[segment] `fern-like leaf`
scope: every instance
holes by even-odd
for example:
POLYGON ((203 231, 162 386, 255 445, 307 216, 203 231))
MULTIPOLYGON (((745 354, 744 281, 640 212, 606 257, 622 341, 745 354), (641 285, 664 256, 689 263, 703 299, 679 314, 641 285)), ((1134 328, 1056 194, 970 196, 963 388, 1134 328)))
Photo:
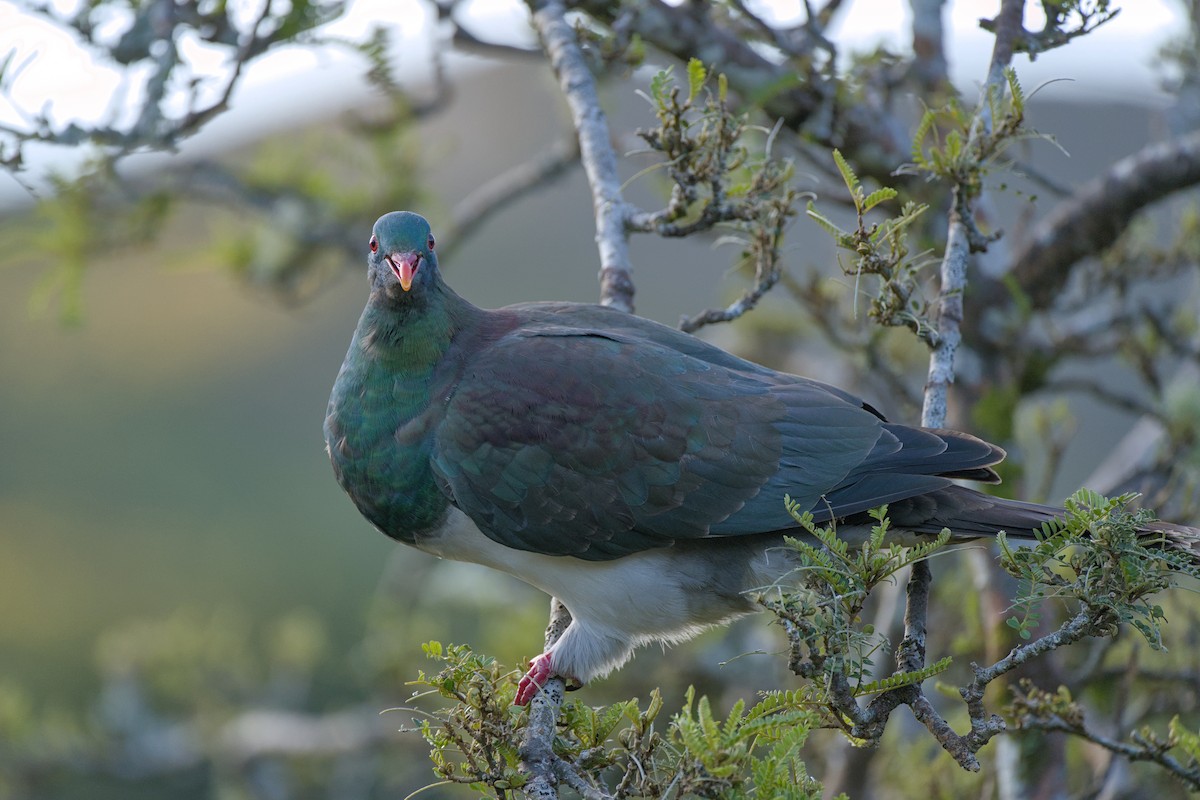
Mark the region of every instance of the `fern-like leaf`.
POLYGON ((911 152, 913 162, 921 167, 928 167, 929 163, 926 157, 923 145, 926 138, 936 123, 936 116, 934 112, 927 108, 917 126, 912 143, 911 152))
POLYGON ((831 235, 840 240, 850 235, 849 234, 816 210, 811 199, 806 206, 806 215, 817 223, 831 235))
POLYGON ((854 201, 859 213, 862 213, 862 192, 860 182, 853 169, 838 149, 833 149, 833 158, 838 169, 854 201))
POLYGON ((861 696, 867 694, 873 694, 918 684, 929 678, 946 671, 950 666, 953 660, 949 655, 932 664, 916 671, 899 673, 880 680, 857 686, 854 691, 854 696, 861 696))
POLYGON ((869 211, 880 203, 897 197, 899 192, 895 189, 890 187, 883 187, 866 196, 863 202, 863 213, 869 211))

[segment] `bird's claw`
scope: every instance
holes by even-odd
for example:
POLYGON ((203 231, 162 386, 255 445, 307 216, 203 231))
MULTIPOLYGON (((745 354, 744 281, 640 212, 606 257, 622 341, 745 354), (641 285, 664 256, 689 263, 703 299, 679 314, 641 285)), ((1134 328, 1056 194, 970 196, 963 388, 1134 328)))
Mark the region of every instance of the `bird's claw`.
POLYGON ((528 671, 520 680, 514 704, 520 706, 526 706, 537 693, 554 674, 551 656, 549 653, 543 653, 531 660, 528 671))

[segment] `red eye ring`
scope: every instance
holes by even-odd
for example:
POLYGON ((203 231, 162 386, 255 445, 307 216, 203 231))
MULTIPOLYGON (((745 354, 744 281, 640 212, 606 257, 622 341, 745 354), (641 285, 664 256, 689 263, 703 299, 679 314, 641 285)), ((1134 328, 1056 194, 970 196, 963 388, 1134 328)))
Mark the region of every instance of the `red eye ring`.
POLYGON ((369 248, 372 253, 377 252, 379 247, 378 242, 376 236, 372 235, 369 244, 369 248))
POLYGON ((429 251, 433 251, 435 247, 435 240, 432 234, 428 237, 427 244, 429 251))

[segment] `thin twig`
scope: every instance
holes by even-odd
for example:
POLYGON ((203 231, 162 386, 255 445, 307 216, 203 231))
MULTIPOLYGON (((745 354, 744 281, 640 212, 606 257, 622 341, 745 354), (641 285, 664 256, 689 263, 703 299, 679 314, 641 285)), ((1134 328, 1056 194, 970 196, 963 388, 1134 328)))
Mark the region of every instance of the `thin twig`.
POLYGON ((1186 783, 1192 791, 1200 790, 1200 768, 1186 766, 1170 755, 1162 748, 1153 744, 1137 742, 1132 744, 1115 740, 1097 733, 1081 725, 1075 725, 1057 716, 1023 720, 1022 728, 1066 733, 1081 737, 1113 753, 1123 756, 1131 761, 1150 761, 1161 766, 1186 783))
POLYGON ((452 234, 444 237, 449 242, 461 241, 498 211, 509 207, 519 199, 557 179, 578 162, 579 154, 578 142, 573 138, 557 142, 530 160, 509 169, 478 187, 457 204, 453 212, 452 234))

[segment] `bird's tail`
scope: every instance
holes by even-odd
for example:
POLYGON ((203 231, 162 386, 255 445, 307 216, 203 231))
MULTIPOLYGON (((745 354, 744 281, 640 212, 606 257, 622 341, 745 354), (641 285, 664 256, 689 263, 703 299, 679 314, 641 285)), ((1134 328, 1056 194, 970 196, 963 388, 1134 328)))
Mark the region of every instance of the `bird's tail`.
MULTIPOLYGON (((950 528, 954 539, 962 540, 992 537, 1002 529, 1010 539, 1032 540, 1046 523, 1062 518, 1068 513, 1064 508, 996 497, 955 485, 889 506, 889 516, 895 527, 934 535, 944 528, 950 528)), ((1154 520, 1139 525, 1137 531, 1142 544, 1182 556, 1181 568, 1200 572, 1200 529, 1170 522, 1154 520)))
POLYGON ((1200 529, 1170 522, 1155 520, 1138 528, 1139 538, 1143 544, 1152 547, 1160 547, 1167 551, 1179 554, 1195 569, 1200 570, 1200 529))

